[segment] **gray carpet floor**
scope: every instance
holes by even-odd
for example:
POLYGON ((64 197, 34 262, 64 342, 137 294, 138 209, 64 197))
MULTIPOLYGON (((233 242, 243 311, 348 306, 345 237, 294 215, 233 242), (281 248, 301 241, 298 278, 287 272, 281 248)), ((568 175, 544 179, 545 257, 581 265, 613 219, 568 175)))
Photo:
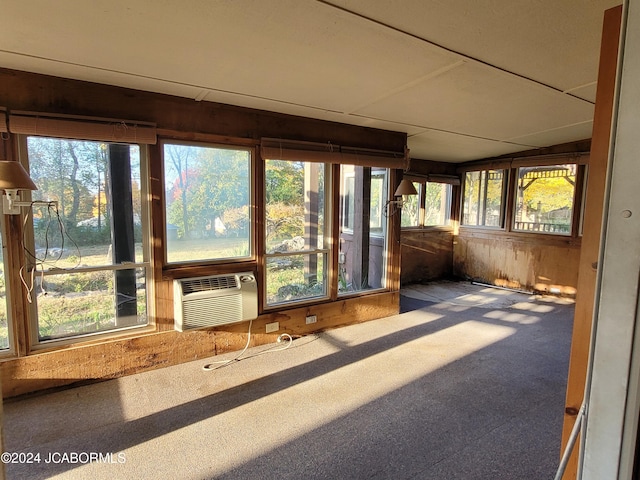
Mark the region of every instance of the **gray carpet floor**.
MULTIPOLYGON (((280 350, 286 343, 250 348, 241 359, 208 372, 199 361, 114 380, 6 402, 4 406, 5 451, 29 455, 34 463, 6 464, 7 479, 296 479, 553 479, 558 463, 574 303, 553 297, 539 297, 463 283, 441 283, 403 288, 403 312, 399 315, 295 339, 289 348, 280 350)), ((236 358, 236 353, 210 359, 216 361, 236 358)))

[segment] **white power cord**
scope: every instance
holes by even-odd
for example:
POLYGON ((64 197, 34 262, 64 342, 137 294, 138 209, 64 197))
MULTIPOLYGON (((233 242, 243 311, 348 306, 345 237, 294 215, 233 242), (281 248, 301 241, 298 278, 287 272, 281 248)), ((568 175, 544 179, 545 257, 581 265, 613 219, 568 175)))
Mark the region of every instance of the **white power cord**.
MULTIPOLYGON (((252 320, 250 320, 246 344, 242 351, 235 357, 228 360, 218 361, 207 364, 201 368, 205 371, 211 371, 225 366, 233 362, 239 361, 248 348, 250 343, 251 336, 252 320)), ((285 339, 289 340, 284 347, 275 348, 278 346, 273 346, 267 349, 245 358, 251 358, 263 354, 276 352, 285 350, 290 347, 293 341, 292 336, 287 333, 283 333, 277 337, 276 343, 280 343, 285 339)))
POLYGON ((25 254, 33 264, 29 269, 26 265, 22 265, 19 271, 19 276, 25 290, 28 303, 33 303, 33 298, 32 294, 35 287, 35 276, 38 271, 40 278, 40 292, 43 296, 47 294, 45 286, 45 266, 62 270, 72 271, 81 264, 82 257, 80 249, 76 242, 71 238, 66 230, 58 209, 57 202, 45 202, 35 201, 30 203, 30 207, 24 216, 23 221, 23 236, 21 244, 25 254), (33 218, 33 205, 47 206, 47 221, 44 238, 45 240, 45 250, 43 258, 38 258, 35 251, 31 252, 26 246, 25 233, 27 231, 26 226, 30 218, 33 218), (75 247, 78 259, 74 267, 62 269, 55 267, 56 263, 62 258, 65 248, 65 236, 69 239, 75 247), (59 254, 54 258, 49 260, 49 233, 53 219, 53 213, 58 226, 61 244, 59 254))

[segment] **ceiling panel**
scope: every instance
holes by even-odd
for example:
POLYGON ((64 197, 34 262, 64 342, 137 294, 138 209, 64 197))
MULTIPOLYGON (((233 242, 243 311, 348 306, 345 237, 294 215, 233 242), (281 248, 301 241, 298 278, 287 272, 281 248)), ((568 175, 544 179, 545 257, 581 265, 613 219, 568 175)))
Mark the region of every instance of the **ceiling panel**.
POLYGON ((71 64, 63 64, 55 61, 37 58, 29 58, 22 55, 11 54, 0 50, 0 67, 58 76, 80 80, 124 87, 189 98, 196 98, 203 90, 198 87, 159 80, 151 77, 133 76, 127 73, 116 72, 97 68, 71 64))
POLYGON ((365 116, 389 119, 400 122, 496 140, 503 140, 590 120, 593 115, 593 104, 542 86, 535 83, 494 70, 480 64, 469 62, 458 68, 453 69, 441 76, 429 79, 397 94, 370 105, 356 112, 365 116))
POLYGON ((531 149, 531 146, 514 143, 509 143, 434 130, 428 130, 410 137, 411 153, 411 158, 420 158, 457 163, 513 153, 531 149), (417 157, 413 149, 417 149, 421 154, 417 157))
POLYGON ((228 1, 176 0, 28 0, 3 0, 0 18, 0 66, 254 108, 406 132, 411 153, 418 158, 457 161, 498 155, 524 144, 522 149, 584 139, 593 114, 601 27, 604 10, 619 3, 615 0, 484 0, 478 3, 465 0, 238 0, 228 1))
POLYGON ((506 70, 535 80, 563 91, 583 85, 593 80, 598 63, 598 56, 604 11, 621 4, 621 0, 484 0, 480 1, 458 0, 398 0, 382 1, 360 0, 328 0, 332 4, 383 23, 448 49, 506 70))
POLYGON ((568 125, 561 128, 528 134, 528 135, 510 139, 508 140, 517 143, 523 143, 533 145, 540 147, 565 143, 572 141, 577 138, 582 138, 586 139, 591 138, 593 124, 593 120, 573 125, 568 125))
POLYGON ((111 0, 107 2, 62 2, 64 10, 51 17, 36 14, 37 7, 30 9, 32 20, 15 36, 0 32, 2 43, 8 51, 25 52, 45 59, 57 59, 69 65, 83 65, 155 79, 291 104, 342 112, 440 68, 452 62, 453 55, 410 37, 315 2, 298 0, 213 2, 126 2, 111 0), (99 10, 98 25, 91 24, 94 10, 99 10), (91 32, 97 25, 100 30, 99 37, 91 32))
POLYGON ((565 91, 565 93, 584 99, 594 104, 595 104, 597 87, 597 83, 598 82, 594 81, 589 84, 572 88, 565 91))

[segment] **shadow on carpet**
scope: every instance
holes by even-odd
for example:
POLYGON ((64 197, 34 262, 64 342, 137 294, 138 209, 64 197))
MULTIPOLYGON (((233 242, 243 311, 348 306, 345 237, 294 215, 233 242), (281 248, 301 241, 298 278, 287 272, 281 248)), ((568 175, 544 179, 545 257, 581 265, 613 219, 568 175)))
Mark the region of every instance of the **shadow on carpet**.
POLYGON ((400 294, 400 313, 405 313, 411 311, 418 310, 422 308, 434 305, 436 302, 417 299, 401 295, 400 294))

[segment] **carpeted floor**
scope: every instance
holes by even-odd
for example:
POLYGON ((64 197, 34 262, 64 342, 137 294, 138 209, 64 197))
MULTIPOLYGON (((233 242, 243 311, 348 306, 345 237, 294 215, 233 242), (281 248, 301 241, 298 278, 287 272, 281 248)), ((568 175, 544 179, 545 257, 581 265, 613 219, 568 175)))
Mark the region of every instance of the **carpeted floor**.
MULTIPOLYGON (((214 371, 203 371, 204 362, 195 362, 114 380, 5 403, 5 451, 20 452, 33 463, 6 464, 7 479, 186 479, 465 479, 553 479, 560 455, 560 441, 573 312, 573 302, 552 297, 538 297, 462 283, 441 283, 403 288, 403 314, 296 339, 289 349, 277 351, 283 344, 249 349, 242 358, 214 371)), ((234 358, 235 354, 212 359, 234 358)))

